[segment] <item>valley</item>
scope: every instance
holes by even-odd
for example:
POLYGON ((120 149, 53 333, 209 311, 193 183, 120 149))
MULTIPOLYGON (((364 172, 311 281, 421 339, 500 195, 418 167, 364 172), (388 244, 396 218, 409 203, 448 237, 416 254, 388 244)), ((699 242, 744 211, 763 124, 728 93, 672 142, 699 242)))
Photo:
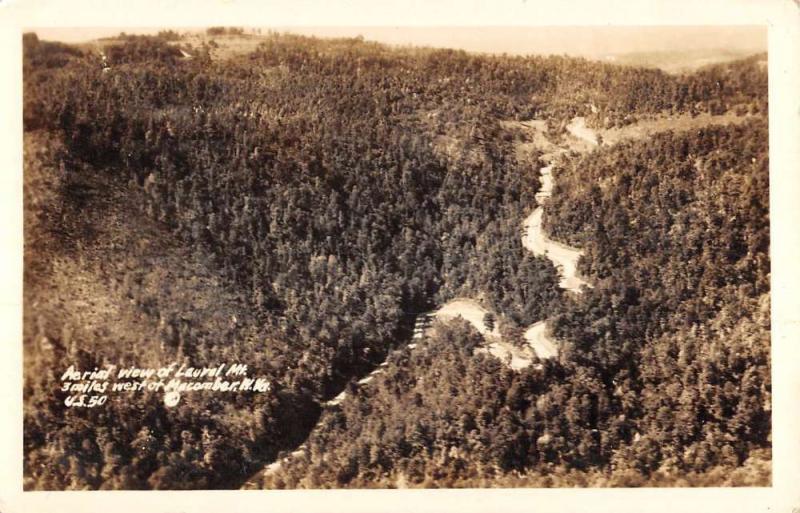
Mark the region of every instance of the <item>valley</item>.
POLYGON ((568 57, 477 55, 457 50, 391 47, 355 38, 323 39, 276 33, 244 36, 219 29, 203 37, 122 35, 72 47, 25 35, 25 385, 25 486, 28 490, 612 486, 728 486, 768 484, 771 456, 767 77, 762 54, 677 74, 568 57), (112 400, 99 409, 70 409, 54 386, 69 364, 80 371, 109 364, 150 369, 174 361, 191 376, 213 375, 222 362, 241 362, 272 385, 265 394, 189 392, 175 405, 156 392, 112 400))

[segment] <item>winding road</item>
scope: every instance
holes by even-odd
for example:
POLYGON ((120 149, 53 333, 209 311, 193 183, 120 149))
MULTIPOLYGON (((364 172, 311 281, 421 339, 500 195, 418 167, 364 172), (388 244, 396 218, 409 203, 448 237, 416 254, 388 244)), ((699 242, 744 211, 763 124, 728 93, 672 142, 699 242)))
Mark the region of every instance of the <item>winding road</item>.
POLYGON ((543 206, 552 195, 553 185, 552 164, 540 169, 541 186, 535 197, 539 204, 524 222, 524 230, 522 240, 523 246, 537 256, 545 256, 553 262, 561 274, 560 287, 580 294, 582 285, 592 286, 577 276, 577 263, 582 251, 552 240, 547 237, 542 226, 543 206))
MULTIPOLYGON (((522 242, 524 247, 535 255, 544 256, 551 260, 561 274, 560 285, 564 289, 580 294, 583 286, 592 286, 577 276, 577 262, 583 251, 551 240, 545 235, 542 225, 543 206, 552 195, 553 187, 552 163, 557 156, 566 152, 568 148, 558 147, 556 151, 546 154, 545 159, 551 164, 540 169, 541 185, 536 197, 539 206, 524 220, 522 242)), ((483 321, 490 311, 472 298, 454 298, 433 313, 434 317, 444 321, 460 317, 472 324, 486 339, 486 346, 475 351, 491 354, 507 362, 510 368, 517 370, 530 366, 533 360, 529 351, 502 340, 497 322, 490 330, 483 321)), ((558 357, 558 342, 548 336, 546 319, 530 325, 524 333, 524 337, 532 351, 541 359, 558 357)), ((597 145, 596 133, 586 126, 584 118, 574 118, 566 128, 573 139, 568 149, 583 151, 597 145)), ((303 454, 306 450, 305 442, 288 455, 266 466, 247 481, 241 489, 262 489, 264 478, 278 471, 284 463, 303 454)), ((369 374, 358 381, 359 386, 367 385, 388 366, 388 358, 369 374)), ((323 403, 324 407, 335 407, 347 398, 346 389, 333 398, 323 403)), ((414 350, 418 344, 410 340, 406 348, 414 350)))

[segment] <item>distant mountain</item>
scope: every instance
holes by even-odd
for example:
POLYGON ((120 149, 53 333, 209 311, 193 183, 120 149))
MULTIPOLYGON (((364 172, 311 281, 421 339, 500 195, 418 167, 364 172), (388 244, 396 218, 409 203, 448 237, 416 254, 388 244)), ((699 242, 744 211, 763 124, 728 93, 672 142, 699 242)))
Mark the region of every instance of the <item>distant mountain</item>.
MULTIPOLYGON (((718 48, 720 49, 706 49, 671 51, 634 52, 603 55, 602 60, 614 64, 658 68, 670 73, 677 73, 693 71, 705 66, 723 63, 745 58, 760 52, 756 50, 750 50, 718 48)), ((766 53, 763 53, 763 62, 766 63, 766 53)))

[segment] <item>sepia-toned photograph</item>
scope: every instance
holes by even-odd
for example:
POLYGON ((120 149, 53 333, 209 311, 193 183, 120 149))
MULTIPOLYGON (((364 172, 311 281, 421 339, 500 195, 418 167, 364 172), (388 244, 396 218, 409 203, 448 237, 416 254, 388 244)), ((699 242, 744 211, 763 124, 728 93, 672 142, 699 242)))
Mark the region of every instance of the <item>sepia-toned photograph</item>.
POLYGON ((102 5, 76 0, 0 0, 0 117, 9 121, 0 156, 2 265, 0 400, 7 412, 0 426, 0 512, 159 512, 424 513, 624 513, 655 512, 796 513, 800 508, 800 453, 798 301, 800 125, 800 3, 778 0, 758 5, 742 0, 612 2, 501 0, 492 5, 452 0, 209 1, 102 5))
POLYGON ((24 255, 23 324, 23 486, 26 491, 383 488, 764 487, 772 481, 768 59, 766 26, 514 27, 221 27, 29 28, 22 36, 24 255))

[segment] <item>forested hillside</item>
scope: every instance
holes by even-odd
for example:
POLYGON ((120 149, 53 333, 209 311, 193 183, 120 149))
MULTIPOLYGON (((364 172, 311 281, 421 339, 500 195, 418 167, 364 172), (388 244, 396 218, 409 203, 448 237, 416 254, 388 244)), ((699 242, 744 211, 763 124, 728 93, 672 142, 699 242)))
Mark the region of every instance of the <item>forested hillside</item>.
POLYGON ((582 302, 564 303, 565 309, 554 319, 554 332, 574 345, 574 358, 600 370, 615 383, 615 391, 635 390, 638 396, 626 415, 635 421, 646 443, 659 448, 648 463, 652 469, 661 459, 678 466, 699 470, 715 463, 738 464, 755 445, 763 445, 770 433, 769 273, 768 144, 766 120, 758 119, 742 126, 714 127, 689 132, 661 134, 646 142, 621 144, 574 162, 561 176, 546 221, 553 234, 575 241, 587 251, 582 271, 599 284, 582 302))
POLYGON ((393 49, 369 42, 271 35, 251 54, 220 60, 166 37, 126 37, 106 41, 103 53, 42 41, 30 33, 24 37, 25 211, 25 472, 29 489, 225 488, 238 486, 250 473, 306 438, 321 413, 319 406, 409 338, 414 317, 456 296, 476 296, 519 328, 548 317, 568 349, 559 359, 515 373, 490 355, 472 355, 479 336, 467 326, 441 326, 426 339, 424 351, 392 359, 376 386, 346 401, 307 442, 312 452, 276 477, 273 486, 431 486, 559 484, 542 476, 582 475, 594 484, 642 484, 669 467, 702 475, 693 484, 722 484, 709 470, 736 468, 769 448, 769 286, 767 180, 766 75, 754 58, 681 76, 562 57, 490 57, 449 50, 393 49), (520 230, 539 190, 539 153, 515 151, 525 135, 506 127, 504 120, 547 119, 548 135, 557 140, 573 116, 584 115, 592 126, 614 127, 657 115, 731 112, 753 114, 753 121, 604 147, 581 158, 564 158, 544 222, 554 237, 587 249, 580 270, 597 285, 580 299, 562 293, 552 262, 523 251, 520 230), (265 396, 194 396, 169 409, 155 393, 93 409, 66 408, 57 384, 64 362, 154 364, 174 359, 196 366, 244 361, 275 385, 265 396))
POLYGON ((393 361, 375 386, 358 392, 314 431, 305 454, 272 477, 269 486, 467 486, 616 485, 673 485, 678 474, 687 485, 759 483, 765 476, 764 462, 770 431, 768 172, 765 123, 756 121, 741 127, 711 127, 703 131, 662 134, 650 141, 624 144, 594 152, 560 172, 548 221, 553 234, 587 249, 582 271, 596 286, 561 304, 551 323, 556 336, 567 344, 560 361, 514 373, 495 360, 471 356, 477 333, 468 326, 441 331, 404 360, 393 361), (733 471, 744 464, 752 473, 733 471))

